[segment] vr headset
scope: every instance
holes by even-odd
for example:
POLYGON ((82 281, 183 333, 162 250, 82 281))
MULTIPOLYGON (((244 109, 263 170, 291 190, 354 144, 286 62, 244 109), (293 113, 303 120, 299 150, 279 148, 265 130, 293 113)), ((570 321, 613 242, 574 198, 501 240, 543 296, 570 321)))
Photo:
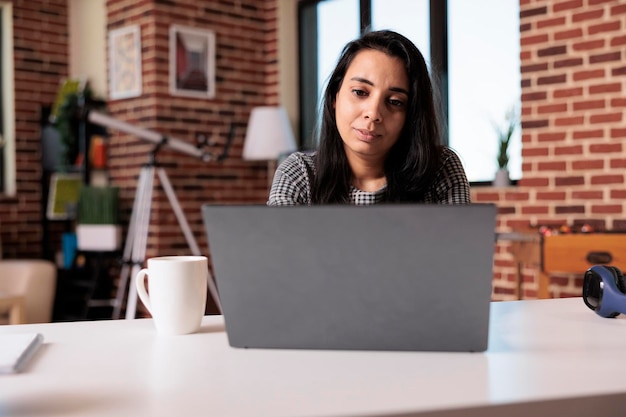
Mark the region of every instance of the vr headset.
POLYGON ((588 269, 584 275, 583 288, 583 299, 585 304, 599 315, 608 318, 613 318, 621 314, 626 314, 626 284, 621 270, 617 267, 600 265, 595 265, 588 269))

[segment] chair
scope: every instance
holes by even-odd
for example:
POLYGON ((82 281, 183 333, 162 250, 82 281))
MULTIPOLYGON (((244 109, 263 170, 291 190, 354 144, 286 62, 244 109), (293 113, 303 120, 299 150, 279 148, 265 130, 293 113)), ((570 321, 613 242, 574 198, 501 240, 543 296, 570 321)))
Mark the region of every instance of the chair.
POLYGON ((0 324, 12 323, 43 323, 51 321, 57 280, 57 268, 52 261, 37 259, 18 259, 14 260, 0 259, 0 301, 4 298, 9 301, 17 300, 17 304, 21 304, 22 308, 13 304, 13 311, 9 304, 0 302, 0 324), (8 320, 2 317, 9 314, 8 320), (17 318, 11 317, 14 313, 17 318))

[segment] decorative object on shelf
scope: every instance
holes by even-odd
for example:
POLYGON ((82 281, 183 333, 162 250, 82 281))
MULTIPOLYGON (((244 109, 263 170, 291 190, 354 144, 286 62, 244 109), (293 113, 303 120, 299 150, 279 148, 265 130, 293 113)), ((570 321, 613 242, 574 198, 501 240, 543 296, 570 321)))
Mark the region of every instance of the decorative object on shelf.
POLYGON ((94 135, 91 137, 90 156, 90 164, 92 168, 97 169, 102 169, 106 168, 107 164, 107 140, 101 135, 94 135))
POLYGON ((72 78, 64 79, 61 84, 56 96, 55 101, 50 112, 50 123, 56 123, 60 108, 65 101, 68 95, 77 94, 81 92, 85 89, 87 82, 86 78, 82 77, 72 78))
POLYGON ((215 32, 208 30, 171 25, 169 35, 169 51, 170 93, 174 95, 187 96, 201 98, 214 98, 216 93, 215 82, 215 32))
MULTIPOLYGON (((81 143, 81 122, 82 112, 87 105, 91 108, 101 110, 106 107, 105 102, 94 97, 93 92, 87 81, 81 81, 81 84, 76 89, 65 87, 66 83, 63 84, 61 97, 59 106, 55 113, 51 114, 51 118, 60 136, 61 147, 60 166, 57 168, 62 171, 67 171, 73 166, 82 166, 85 157, 84 150, 87 144, 81 143)), ((86 132, 82 132, 83 137, 86 132)))
POLYGON ((297 149, 293 133, 285 109, 281 107, 262 106, 264 107, 257 107, 252 110, 246 132, 243 150, 243 160, 264 160, 268 161, 268 178, 271 186, 271 177, 274 172, 277 160, 289 153, 293 152, 297 149))
POLYGON ((57 160, 59 165, 53 168, 63 171, 67 171, 74 162, 79 154, 78 145, 78 116, 77 112, 78 106, 78 97, 83 93, 87 86, 87 82, 85 78, 74 78, 63 80, 59 89, 50 114, 50 121, 54 126, 59 134, 60 144, 60 154, 57 160))
POLYGON ((62 234, 62 250, 63 262, 62 266, 66 269, 70 269, 74 263, 76 255, 77 249, 77 238, 76 233, 67 232, 62 234))
POLYGON ((545 237, 567 234, 593 234, 595 231, 592 225, 585 223, 577 227, 573 227, 567 224, 557 225, 542 225, 537 229, 541 235, 545 237))
POLYGON ((139 25, 131 25, 131 26, 115 29, 110 31, 108 36, 109 44, 109 60, 110 64, 109 79, 109 92, 111 100, 122 99, 140 96, 142 92, 141 37, 139 25))
POLYGON ((82 178, 80 174, 76 173, 53 173, 50 179, 50 190, 48 195, 47 210, 47 218, 50 220, 73 220, 76 216, 76 209, 82 185, 82 178))
POLYGON ((506 114, 505 119, 505 124, 502 126, 494 123, 494 127, 496 131, 498 140, 498 148, 497 159, 498 169, 495 174, 495 178, 493 182, 493 186, 501 187, 510 185, 510 180, 508 168, 509 158, 508 150, 512 137, 516 130, 519 123, 519 117, 516 107, 512 107, 506 114))
POLYGON ((113 251, 119 249, 121 245, 121 227, 119 224, 118 201, 119 203, 119 189, 116 187, 105 187, 83 186, 81 189, 78 205, 76 233, 77 237, 77 245, 79 250, 102 251, 113 251))

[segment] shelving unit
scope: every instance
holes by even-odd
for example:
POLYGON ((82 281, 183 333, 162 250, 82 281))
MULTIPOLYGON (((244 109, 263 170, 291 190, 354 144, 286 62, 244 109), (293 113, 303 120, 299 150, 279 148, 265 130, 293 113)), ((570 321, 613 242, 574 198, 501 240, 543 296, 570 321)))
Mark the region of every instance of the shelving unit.
MULTIPOLYGON (((77 251, 71 266, 62 265, 58 267, 56 296, 53 317, 53 321, 70 321, 90 319, 110 318, 114 300, 113 295, 113 277, 118 274, 121 255, 118 251, 101 252, 77 251)), ((75 219, 52 220, 47 217, 47 207, 50 190, 50 181, 53 174, 57 172, 62 165, 61 156, 61 141, 59 133, 49 120, 50 108, 43 106, 41 112, 42 150, 42 169, 41 184, 42 194, 41 205, 42 245, 41 251, 43 258, 54 261, 58 266, 57 255, 62 249, 61 237, 63 233, 75 233, 75 219)), ((85 155, 78 158, 80 164, 69 167, 66 171, 80 174, 84 184, 90 184, 94 171, 89 160, 90 138, 96 135, 106 137, 107 133, 105 128, 89 123, 84 123, 79 129, 79 141, 77 154, 85 155)), ((99 176, 108 179, 107 170, 100 170, 99 176)))
POLYGON ((103 252, 78 251, 76 260, 70 269, 59 269, 53 321, 69 321, 103 319, 111 319, 115 300, 111 296, 113 289, 113 277, 118 273, 121 256, 121 251, 103 252))

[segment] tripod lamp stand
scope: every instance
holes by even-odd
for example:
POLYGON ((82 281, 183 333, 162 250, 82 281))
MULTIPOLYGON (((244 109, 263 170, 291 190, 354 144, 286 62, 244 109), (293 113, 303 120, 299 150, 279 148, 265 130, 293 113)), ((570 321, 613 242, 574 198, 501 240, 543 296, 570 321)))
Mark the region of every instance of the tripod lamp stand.
MULTIPOLYGON (((165 136, 153 131, 137 127, 104 114, 94 111, 89 111, 86 116, 90 122, 109 128, 127 133, 148 141, 156 145, 150 156, 149 162, 141 167, 134 201, 123 253, 123 262, 115 300, 113 302, 113 319, 119 319, 126 289, 128 286, 128 295, 125 315, 125 319, 134 319, 136 314, 137 294, 134 281, 137 274, 142 267, 145 259, 155 174, 159 177, 160 182, 193 255, 201 255, 200 249, 185 217, 167 174, 163 167, 156 162, 156 153, 165 146, 190 156, 197 157, 204 161, 221 160, 225 158, 234 135, 235 124, 231 125, 228 139, 220 156, 216 156, 207 150, 211 146, 206 138, 198 147, 179 139, 165 136), (130 285, 127 284, 130 276, 130 285)), ((207 281, 209 290, 218 309, 222 312, 216 285, 210 275, 207 281)))

